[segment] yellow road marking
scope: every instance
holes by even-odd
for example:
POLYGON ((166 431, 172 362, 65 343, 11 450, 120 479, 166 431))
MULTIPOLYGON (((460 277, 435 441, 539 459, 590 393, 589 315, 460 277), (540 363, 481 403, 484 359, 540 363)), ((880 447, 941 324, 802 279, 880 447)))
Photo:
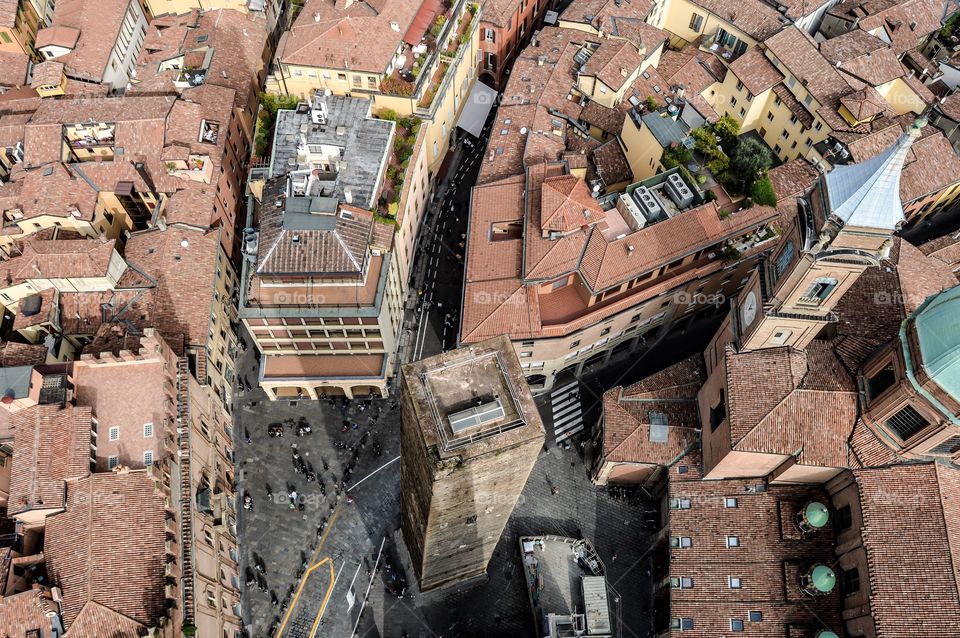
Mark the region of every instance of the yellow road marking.
POLYGON ((330 583, 325 594, 323 601, 311 628, 310 635, 311 638, 315 635, 316 630, 319 625, 327 604, 332 592, 335 582, 335 572, 332 560, 328 557, 326 557, 319 563, 321 564, 325 562, 328 564, 330 572, 330 583))
MULTIPOLYGON (((324 532, 319 543, 310 560, 311 565, 304 574, 285 615, 283 620, 276 634, 276 638, 281 638, 286 627, 305 586, 309 576, 313 571, 326 563, 330 562, 330 558, 325 558, 316 563, 316 559, 323 547, 341 510, 342 509, 338 506, 328 522, 327 528, 324 532)), ((332 589, 332 582, 333 568, 331 563, 331 584, 325 596, 325 601, 330 596, 332 589)), ((320 621, 318 615, 314 627, 320 621)))

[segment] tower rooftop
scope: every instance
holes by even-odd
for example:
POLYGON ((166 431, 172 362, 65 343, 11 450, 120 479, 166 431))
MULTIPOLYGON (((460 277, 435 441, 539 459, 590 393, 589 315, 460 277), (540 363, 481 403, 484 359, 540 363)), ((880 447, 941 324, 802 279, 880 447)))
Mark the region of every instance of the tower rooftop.
POLYGON ((925 118, 917 118, 895 143, 878 155, 861 163, 837 166, 825 176, 830 212, 844 222, 844 226, 894 231, 904 222, 904 212, 900 196, 900 178, 904 163, 913 141, 919 137, 921 129, 926 123, 925 118))

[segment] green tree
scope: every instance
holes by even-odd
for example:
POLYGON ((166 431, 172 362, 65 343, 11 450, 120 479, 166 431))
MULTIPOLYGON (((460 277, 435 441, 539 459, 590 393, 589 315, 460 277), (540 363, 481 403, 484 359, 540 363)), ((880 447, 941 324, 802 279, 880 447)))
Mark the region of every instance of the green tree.
POLYGON ((763 176, 772 163, 770 152, 764 144, 755 138, 748 138, 741 141, 737 146, 730 163, 730 169, 732 176, 739 184, 743 192, 750 192, 755 182, 763 176))
POLYGON ((729 154, 733 153, 738 143, 737 139, 740 131, 739 123, 729 115, 724 115, 716 122, 711 127, 714 134, 720 138, 719 143, 725 153, 729 154))
POLYGON ((777 200, 775 191, 771 181, 768 175, 764 175, 754 183, 751 192, 752 197, 756 204, 770 206, 776 206, 777 200))

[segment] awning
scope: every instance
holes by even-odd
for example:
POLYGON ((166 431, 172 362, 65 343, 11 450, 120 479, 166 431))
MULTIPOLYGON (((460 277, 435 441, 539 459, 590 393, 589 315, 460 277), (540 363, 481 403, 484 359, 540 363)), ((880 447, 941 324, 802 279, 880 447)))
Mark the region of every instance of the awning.
POLYGON ((420 44, 427 31, 433 24, 436 18, 442 11, 443 5, 441 0, 424 0, 424 1, 414 18, 404 37, 404 42, 412 46, 420 44))
POLYGON ((457 126, 475 137, 479 137, 489 113, 497 98, 497 92, 482 82, 477 80, 467 98, 457 122, 457 126))

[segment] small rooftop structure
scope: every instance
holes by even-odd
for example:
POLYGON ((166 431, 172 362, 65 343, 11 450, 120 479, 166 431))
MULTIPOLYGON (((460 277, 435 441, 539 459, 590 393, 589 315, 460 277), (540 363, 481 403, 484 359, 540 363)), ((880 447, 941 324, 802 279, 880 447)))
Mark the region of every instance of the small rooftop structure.
POLYGON ((269 175, 275 177, 290 174, 296 196, 329 198, 368 209, 375 205, 385 164, 390 156, 394 125, 391 121, 371 118, 369 100, 329 95, 318 91, 309 103, 301 103, 293 110, 283 110, 278 113, 269 175))
POLYGON ((522 536, 519 541, 527 590, 537 628, 537 635, 543 638, 567 638, 581 636, 608 638, 613 637, 610 605, 604 567, 591 543, 587 540, 552 536, 522 536))

